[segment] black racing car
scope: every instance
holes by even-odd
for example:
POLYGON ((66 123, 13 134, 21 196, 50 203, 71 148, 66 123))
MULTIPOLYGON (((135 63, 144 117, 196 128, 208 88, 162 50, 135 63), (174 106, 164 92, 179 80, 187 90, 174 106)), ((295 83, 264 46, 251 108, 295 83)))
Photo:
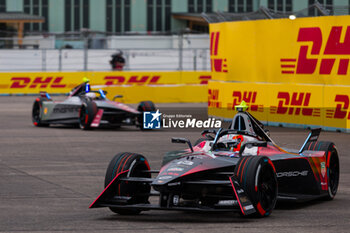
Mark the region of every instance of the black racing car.
MULTIPOLYGON (((148 111, 156 111, 155 105, 150 101, 146 101, 140 102, 137 109, 128 106, 122 103, 108 100, 106 96, 106 92, 102 90, 91 90, 88 82, 85 82, 74 88, 70 93, 67 99, 61 102, 57 102, 53 101, 48 93, 44 92, 40 93, 40 97, 35 99, 32 110, 32 121, 35 126, 48 126, 52 124, 79 125, 84 130, 95 128, 102 126, 115 127, 119 127, 123 125, 135 125, 143 129, 143 112, 148 111)), ((123 96, 114 96, 116 99, 123 96)))
POLYGON ((204 136, 193 148, 189 140, 182 138, 172 138, 173 143, 187 143, 190 148, 169 153, 164 157, 165 161, 160 171, 151 170, 150 166, 145 157, 139 154, 126 152, 117 154, 109 164, 105 178, 105 189, 95 201, 91 204, 90 208, 103 207, 109 207, 111 211, 121 214, 137 214, 142 211, 155 209, 166 210, 197 211, 237 211, 244 215, 254 214, 261 217, 270 215, 274 208, 277 201, 287 201, 302 202, 317 199, 332 200, 336 194, 339 182, 339 160, 337 150, 333 142, 317 141, 321 129, 313 129, 300 150, 291 150, 283 149, 276 145, 263 128, 261 123, 247 112, 241 110, 235 116, 230 129, 208 130, 203 131, 204 136), (151 196, 159 196, 157 202, 151 204, 151 196))

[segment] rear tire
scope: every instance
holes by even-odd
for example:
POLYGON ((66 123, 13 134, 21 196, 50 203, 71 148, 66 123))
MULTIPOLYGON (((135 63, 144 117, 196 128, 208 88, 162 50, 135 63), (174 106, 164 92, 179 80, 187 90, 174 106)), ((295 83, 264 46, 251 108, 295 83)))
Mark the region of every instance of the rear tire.
POLYGON ((146 130, 143 126, 143 112, 151 112, 156 111, 156 108, 153 102, 151 101, 143 101, 141 102, 140 102, 137 109, 141 114, 138 119, 138 122, 141 130, 146 130))
POLYGON ((316 142, 312 142, 307 144, 305 148, 307 149, 305 150, 321 151, 325 151, 326 155, 326 162, 327 180, 328 186, 327 195, 324 200, 330 200, 334 199, 335 195, 336 195, 339 183, 339 159, 337 150, 334 144, 334 143, 326 141, 318 141, 316 142))
POLYGON ((261 217, 265 217, 270 215, 276 204, 278 191, 276 174, 274 166, 270 159, 264 156, 243 156, 238 162, 235 169, 235 174, 241 186, 245 192, 252 203, 256 210, 256 216, 261 217))
POLYGON ((94 118, 98 111, 96 103, 88 100, 84 102, 83 103, 79 111, 79 125, 81 129, 86 130, 91 130, 91 124, 94 118))
POLYGON ((50 125, 47 123, 43 123, 42 118, 42 114, 44 114, 43 106, 43 102, 46 101, 53 101, 47 98, 41 97, 37 97, 33 104, 32 111, 32 121, 35 126, 40 127, 47 127, 50 125))
MULTIPOLYGON (((151 174, 142 172, 140 171, 147 170, 151 170, 147 160, 143 155, 134 153, 125 152, 115 155, 109 164, 106 173, 104 186, 106 187, 114 178, 118 174, 124 171, 130 170, 127 173, 127 177, 136 177, 151 178, 151 174)), ((124 196, 133 197, 129 200, 128 204, 133 204, 148 203, 149 194, 151 189, 149 184, 122 181, 116 190, 116 194, 120 196, 124 196)), ((138 210, 121 209, 110 207, 110 211, 123 215, 133 215, 138 214, 142 211, 138 210)))
POLYGON ((141 112, 148 111, 156 111, 156 108, 153 102, 151 101, 143 101, 139 103, 137 110, 141 112))

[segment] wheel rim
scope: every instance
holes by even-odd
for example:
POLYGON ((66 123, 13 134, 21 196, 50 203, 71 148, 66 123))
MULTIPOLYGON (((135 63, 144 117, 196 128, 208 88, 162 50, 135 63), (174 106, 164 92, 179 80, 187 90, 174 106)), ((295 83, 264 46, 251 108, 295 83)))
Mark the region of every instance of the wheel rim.
MULTIPOLYGON (((149 197, 150 187, 148 184, 134 184, 134 187, 132 191, 127 193, 127 197, 128 196, 134 197, 132 202, 137 203, 145 203, 147 202, 149 197)), ((150 174, 148 173, 140 172, 144 170, 149 170, 145 163, 137 162, 136 161, 135 165, 129 168, 130 170, 128 174, 128 177, 136 177, 151 178, 150 174)))
POLYGON ((329 171, 328 169, 329 175, 328 173, 329 179, 329 185, 330 191, 332 195, 335 195, 337 191, 339 180, 339 163, 337 154, 333 151, 331 154, 330 162, 329 167, 329 171))
POLYGON ((276 201, 277 195, 277 183, 276 178, 275 178, 273 169, 269 166, 263 166, 260 173, 258 181, 258 192, 260 203, 263 209, 266 210, 270 210, 274 205, 276 201))

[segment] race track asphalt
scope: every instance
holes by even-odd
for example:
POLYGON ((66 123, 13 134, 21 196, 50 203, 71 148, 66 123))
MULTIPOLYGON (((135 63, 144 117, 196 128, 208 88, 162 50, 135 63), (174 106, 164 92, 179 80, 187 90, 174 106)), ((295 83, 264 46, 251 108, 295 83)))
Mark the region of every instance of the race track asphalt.
MULTIPOLYGON (((305 205, 279 205, 269 218, 243 218, 234 213, 214 214, 156 211, 149 211, 137 216, 119 216, 104 208, 96 209, 87 208, 103 189, 105 170, 111 158, 118 152, 129 151, 140 153, 147 157, 153 169, 160 168, 162 156, 166 151, 180 149, 183 145, 169 143, 172 136, 186 137, 194 141, 199 137, 200 130, 165 130, 142 132, 134 127, 125 127, 115 130, 100 129, 87 132, 76 128, 62 127, 38 128, 31 124, 31 108, 34 97, 0 97, 0 232, 167 232, 277 232, 350 232, 350 134, 331 132, 322 132, 320 139, 334 141, 339 151, 341 165, 340 184, 337 196, 333 201, 314 201, 305 205)), ((299 149, 307 134, 308 130, 270 127, 271 135, 280 146, 299 149)), ((178 108, 182 108, 194 114, 206 114, 205 104, 163 104, 158 106, 164 114, 178 108)))

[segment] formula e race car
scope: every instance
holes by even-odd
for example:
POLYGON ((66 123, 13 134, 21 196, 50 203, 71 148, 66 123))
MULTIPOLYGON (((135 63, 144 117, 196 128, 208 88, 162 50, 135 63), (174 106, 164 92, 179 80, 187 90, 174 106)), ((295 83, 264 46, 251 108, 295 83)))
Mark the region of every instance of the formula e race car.
POLYGON ((312 130, 300 150, 289 150, 283 149, 276 145, 265 130, 262 124, 250 114, 238 108, 239 112, 234 117, 230 129, 208 130, 203 131, 203 136, 193 148, 189 140, 182 138, 172 138, 173 143, 187 143, 190 148, 169 153, 165 156, 166 160, 160 171, 152 170, 146 158, 140 154, 132 153, 119 153, 113 158, 108 167, 105 178, 105 189, 95 201, 91 204, 89 208, 104 207, 109 207, 111 211, 121 214, 137 214, 142 211, 155 209, 164 210, 199 211, 237 211, 243 215, 254 215, 261 217, 270 215, 274 208, 277 201, 287 201, 302 202, 317 199, 332 200, 336 194, 339 181, 339 160, 336 146, 331 142, 317 141, 321 129, 312 130), (150 203, 154 199, 149 196, 159 196, 157 203, 150 203), (152 177, 151 173, 157 173, 156 177, 152 177))
MULTIPOLYGON (((111 127, 119 127, 123 125, 135 125, 143 130, 143 111, 156 111, 155 105, 150 101, 144 101, 139 104, 137 110, 119 102, 107 100, 106 92, 101 89, 97 91, 91 90, 88 82, 85 82, 74 88, 70 93, 67 99, 61 102, 54 102, 51 98, 49 94, 45 92, 41 92, 39 97, 35 99, 32 110, 32 121, 35 126, 48 126, 52 124, 79 125, 82 129, 86 130, 99 127, 104 125, 111 127)), ((118 98, 123 96, 114 96, 118 98)))

